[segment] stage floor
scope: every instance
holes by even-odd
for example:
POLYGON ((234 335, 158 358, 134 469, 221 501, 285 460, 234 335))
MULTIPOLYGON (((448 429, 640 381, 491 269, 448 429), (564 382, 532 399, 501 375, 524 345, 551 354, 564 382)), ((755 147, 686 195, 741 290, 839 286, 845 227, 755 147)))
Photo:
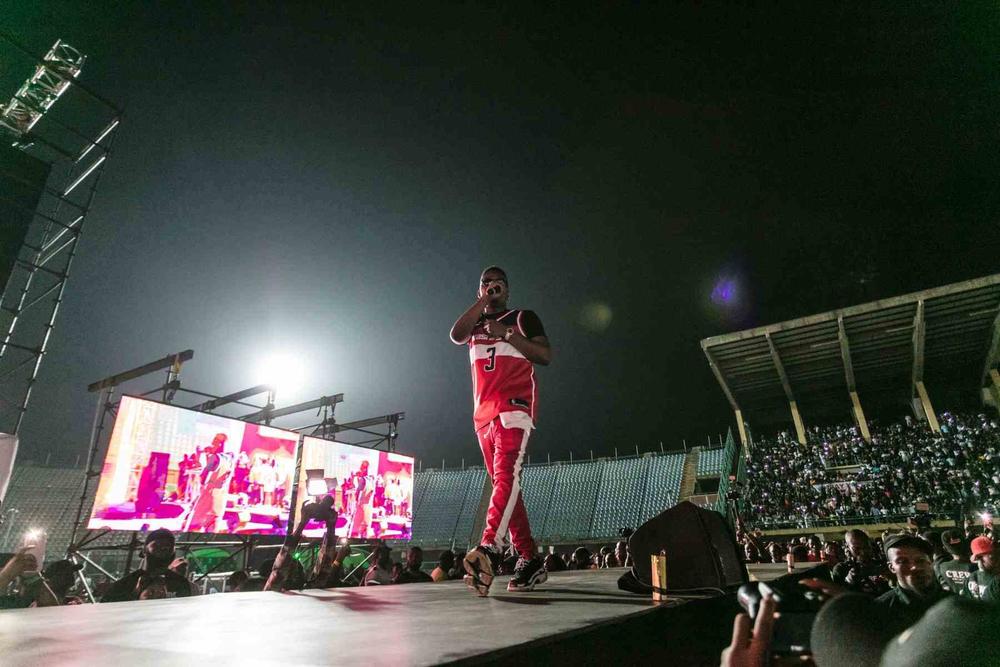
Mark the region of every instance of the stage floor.
POLYGON ((461 660, 498 659, 504 650, 528 643, 540 643, 657 609, 648 598, 619 591, 615 583, 624 569, 553 573, 547 583, 532 593, 507 593, 507 577, 497 578, 489 598, 477 598, 462 582, 304 591, 297 593, 226 593, 182 599, 0 611, 0 661, 4 666, 76 664, 119 665, 237 664, 241 666, 271 664, 319 665, 335 663, 362 664, 429 665, 461 660))

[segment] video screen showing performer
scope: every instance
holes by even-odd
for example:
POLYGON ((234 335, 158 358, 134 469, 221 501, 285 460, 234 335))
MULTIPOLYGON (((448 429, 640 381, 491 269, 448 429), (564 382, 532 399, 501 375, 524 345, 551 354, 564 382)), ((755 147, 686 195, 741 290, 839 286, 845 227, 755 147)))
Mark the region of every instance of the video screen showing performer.
MULTIPOLYGON (((395 453, 382 451, 307 436, 303 441, 299 494, 299 498, 319 501, 329 495, 339 516, 335 534, 341 538, 410 540, 412 529, 413 458, 395 453)), ((318 522, 307 524, 304 534, 309 537, 319 537, 326 528, 318 522)))
POLYGON ((146 530, 164 528, 176 532, 247 534, 286 534, 298 436, 291 432, 127 396, 121 400, 88 527, 122 530, 146 530))

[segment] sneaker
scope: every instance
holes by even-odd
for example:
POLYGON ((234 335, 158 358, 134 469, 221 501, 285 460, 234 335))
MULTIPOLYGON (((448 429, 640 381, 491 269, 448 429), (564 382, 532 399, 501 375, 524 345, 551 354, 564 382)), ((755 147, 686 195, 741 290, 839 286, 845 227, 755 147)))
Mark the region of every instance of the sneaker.
POLYGON ((522 557, 518 559, 514 572, 514 575, 508 584, 508 591, 514 592, 525 591, 532 591, 537 584, 544 583, 547 579, 547 572, 544 567, 542 561, 539 557, 535 557, 529 560, 522 557))
POLYGON ((464 578, 466 584, 482 597, 487 596, 489 589, 498 570, 502 559, 502 552, 494 546, 482 545, 476 547, 468 552, 463 562, 464 569, 468 573, 464 578))

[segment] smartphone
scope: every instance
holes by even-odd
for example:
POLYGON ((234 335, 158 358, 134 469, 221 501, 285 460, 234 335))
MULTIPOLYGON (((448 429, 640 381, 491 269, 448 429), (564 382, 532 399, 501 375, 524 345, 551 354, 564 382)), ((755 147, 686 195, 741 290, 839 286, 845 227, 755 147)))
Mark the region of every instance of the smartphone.
POLYGON ((37 571, 41 571, 44 566, 44 560, 47 544, 47 536, 45 532, 40 530, 33 530, 25 533, 21 544, 21 548, 30 547, 27 552, 35 556, 37 567, 37 571))

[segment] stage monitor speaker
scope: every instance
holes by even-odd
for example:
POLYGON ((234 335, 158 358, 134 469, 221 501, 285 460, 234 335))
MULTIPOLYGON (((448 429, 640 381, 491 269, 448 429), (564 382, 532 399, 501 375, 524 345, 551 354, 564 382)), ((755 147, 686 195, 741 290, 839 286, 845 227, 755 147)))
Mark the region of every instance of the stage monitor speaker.
POLYGON ((635 579, 644 586, 651 586, 652 574, 650 556, 662 552, 666 553, 667 591, 677 592, 701 589, 727 589, 736 587, 748 581, 748 574, 735 538, 723 517, 717 512, 703 509, 689 502, 684 501, 652 518, 635 531, 629 541, 635 579))
POLYGON ((11 146, 5 135, 0 134, 0 291, 6 285, 33 218, 50 172, 50 165, 35 158, 11 146))

